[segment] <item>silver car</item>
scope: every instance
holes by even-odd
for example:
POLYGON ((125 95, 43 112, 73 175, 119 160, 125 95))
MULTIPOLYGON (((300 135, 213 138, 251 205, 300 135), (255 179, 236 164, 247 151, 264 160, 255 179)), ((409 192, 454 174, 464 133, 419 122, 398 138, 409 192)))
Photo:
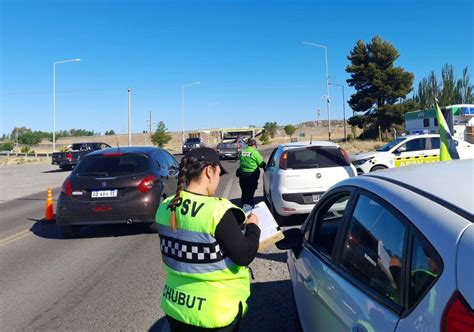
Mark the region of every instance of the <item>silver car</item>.
POLYGON ((288 249, 288 263, 294 296, 302 327, 306 331, 474 331, 474 215, 474 160, 457 160, 456 161, 420 165, 390 170, 345 180, 332 187, 317 204, 301 229, 295 228, 285 231, 286 238, 276 245, 281 249, 288 249))

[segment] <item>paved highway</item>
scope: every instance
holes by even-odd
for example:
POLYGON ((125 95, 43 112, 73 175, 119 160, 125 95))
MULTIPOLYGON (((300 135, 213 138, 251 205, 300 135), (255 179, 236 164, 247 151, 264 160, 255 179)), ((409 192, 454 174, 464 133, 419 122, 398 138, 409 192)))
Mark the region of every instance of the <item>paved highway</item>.
MULTIPOLYGON (((0 240, 0 267, 2 272, 0 279, 0 326, 3 331, 20 330, 167 330, 159 302, 164 280, 157 234, 144 234, 138 225, 106 226, 91 226, 83 229, 81 239, 63 240, 55 224, 43 224, 39 222, 43 215, 46 193, 42 192, 1 203, 0 240)), ((286 264, 286 254, 273 248, 259 256, 251 265, 255 278, 252 283, 252 294, 249 300, 249 311, 243 320, 241 327, 243 331, 294 331, 299 329, 286 264)), ((240 196, 238 179, 234 176, 238 163, 225 160, 224 164, 231 174, 223 177, 217 194, 233 199, 240 196)), ((53 190, 56 198, 59 192, 58 187, 53 190)), ((262 194, 261 181, 257 196, 262 194)), ((267 158, 270 151, 264 151, 267 158)))

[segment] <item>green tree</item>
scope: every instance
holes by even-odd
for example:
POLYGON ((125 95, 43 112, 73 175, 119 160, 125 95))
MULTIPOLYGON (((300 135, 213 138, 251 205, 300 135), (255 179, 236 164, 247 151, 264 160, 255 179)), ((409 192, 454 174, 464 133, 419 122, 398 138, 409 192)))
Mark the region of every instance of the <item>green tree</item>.
POLYGON ((419 82, 417 91, 415 91, 412 100, 418 104, 418 108, 423 109, 434 107, 434 99, 437 98, 440 106, 446 106, 456 104, 465 104, 474 103, 474 85, 471 84, 470 79, 470 75, 467 67, 464 68, 461 78, 457 79, 456 80, 454 66, 446 64, 442 67, 440 81, 434 71, 433 71, 419 82))
POLYGON ((291 137, 294 133, 296 131, 296 127, 290 124, 288 126, 287 124, 284 128, 285 133, 291 137))
POLYGON ((266 122, 264 126, 264 129, 271 138, 274 138, 277 128, 278 127, 276 122, 266 122))
POLYGON ((105 134, 106 136, 111 135, 115 135, 115 134, 114 130, 109 130, 111 131, 106 131, 105 134))
POLYGON ((379 126, 385 132, 394 125, 401 125, 404 120, 403 116, 405 112, 415 106, 415 102, 403 100, 411 90, 414 78, 413 74, 405 71, 402 67, 395 67, 394 63, 400 55, 393 45, 376 35, 368 44, 361 40, 357 42, 354 48, 347 57, 351 63, 345 69, 352 77, 346 81, 351 86, 355 88, 356 93, 351 96, 349 104, 354 111, 362 113, 349 119, 349 124, 363 128, 367 138, 377 136, 379 126))
POLYGON ((14 148, 14 144, 11 142, 6 142, 0 145, 0 151, 12 151, 14 148))
POLYGON ((167 129, 164 122, 160 121, 155 132, 151 137, 151 139, 154 145, 159 145, 157 146, 162 147, 169 142, 172 138, 167 129))
POLYGON ((260 136, 260 140, 262 143, 262 145, 265 145, 270 143, 269 139, 269 135, 268 132, 264 131, 260 136))

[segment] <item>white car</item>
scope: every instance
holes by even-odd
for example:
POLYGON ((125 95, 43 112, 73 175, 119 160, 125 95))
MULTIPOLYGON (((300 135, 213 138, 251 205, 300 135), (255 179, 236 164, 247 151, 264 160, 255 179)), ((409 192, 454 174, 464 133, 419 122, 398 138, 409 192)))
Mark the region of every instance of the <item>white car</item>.
MULTIPOLYGON (((424 134, 422 135, 409 135, 399 137, 373 152, 362 153, 354 155, 351 159, 353 164, 357 169, 358 174, 363 174, 378 170, 397 167, 426 163, 439 162, 440 139, 438 134, 424 134)), ((460 159, 474 158, 474 146, 467 142, 457 139, 453 139, 455 143, 460 159)))
POLYGON ((276 244, 279 249, 288 249, 288 264, 294 297, 303 331, 474 331, 474 214, 473 174, 474 160, 454 160, 437 164, 427 164, 378 172, 345 180, 332 187, 318 203, 301 228, 291 228, 284 231, 285 238, 276 244))
POLYGON ((277 220, 280 216, 288 216, 296 214, 308 214, 326 191, 337 182, 357 175, 357 171, 351 163, 347 153, 335 143, 326 141, 316 141, 312 142, 302 142, 281 144, 273 151, 268 161, 263 178, 264 196, 277 220))

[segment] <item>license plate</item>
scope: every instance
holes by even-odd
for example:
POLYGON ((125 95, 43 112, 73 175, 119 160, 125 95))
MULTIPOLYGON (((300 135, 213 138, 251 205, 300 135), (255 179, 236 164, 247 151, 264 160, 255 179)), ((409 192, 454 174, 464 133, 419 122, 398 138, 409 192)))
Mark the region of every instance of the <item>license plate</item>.
POLYGON ((93 198, 113 197, 117 197, 118 190, 102 190, 100 191, 92 191, 91 196, 93 198))
POLYGON ((313 194, 312 196, 313 202, 316 202, 314 203, 318 202, 321 196, 320 194, 313 194))

